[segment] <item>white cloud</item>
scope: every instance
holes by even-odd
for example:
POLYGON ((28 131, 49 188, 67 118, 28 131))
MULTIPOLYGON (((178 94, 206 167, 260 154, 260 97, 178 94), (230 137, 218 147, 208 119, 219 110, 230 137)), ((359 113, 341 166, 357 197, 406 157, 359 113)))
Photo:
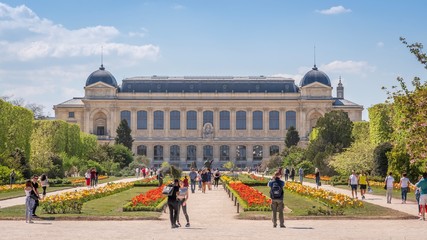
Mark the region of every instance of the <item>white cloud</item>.
MULTIPOLYGON (((73 30, 39 17, 30 9, 24 5, 19 6, 14 8, 0 2, 0 34, 4 36, 0 42, 0 55, 3 56, 1 61, 28 61, 43 58, 62 58, 77 57, 100 56, 101 48, 101 44, 103 46, 105 55, 110 55, 125 56, 129 58, 138 60, 147 58, 150 59, 156 59, 160 53, 160 48, 154 44, 140 45, 132 45, 123 43, 115 42, 114 39, 120 37, 121 33, 114 26, 93 26, 73 30)), ((139 34, 140 37, 145 33, 143 29, 139 34)))
POLYGON ((373 66, 369 66, 368 62, 362 61, 351 61, 353 60, 343 61, 336 60, 321 66, 320 65, 319 69, 326 72, 347 73, 357 73, 374 72, 376 68, 373 66))
POLYGON ((316 12, 326 15, 334 15, 339 14, 352 12, 352 10, 351 9, 347 9, 344 7, 340 5, 341 6, 334 6, 328 9, 320 10, 316 10, 316 12))
POLYGON ((379 42, 377 42, 377 46, 381 48, 384 47, 384 43, 381 41, 379 42))
POLYGON ((282 73, 279 73, 271 75, 274 77, 279 77, 290 78, 295 80, 295 82, 299 82, 303 76, 303 74, 292 74, 282 73))
POLYGON ((148 31, 146 28, 141 28, 140 31, 134 32, 130 32, 127 34, 131 37, 136 37, 143 38, 147 35, 148 31))
POLYGON ((173 9, 177 10, 181 10, 186 9, 186 7, 182 5, 178 4, 175 4, 173 7, 173 9))

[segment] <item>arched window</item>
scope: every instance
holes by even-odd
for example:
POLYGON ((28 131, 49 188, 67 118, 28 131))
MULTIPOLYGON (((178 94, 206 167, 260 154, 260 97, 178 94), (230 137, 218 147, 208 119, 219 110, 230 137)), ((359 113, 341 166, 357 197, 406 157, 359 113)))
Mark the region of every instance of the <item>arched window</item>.
POLYGON ((238 145, 236 149, 236 161, 246 161, 246 146, 242 145, 238 145))
POLYGON ((121 111, 121 121, 123 120, 127 120, 126 121, 130 129, 131 127, 131 112, 126 110, 127 111, 121 111))
POLYGON ((261 111, 254 111, 253 114, 253 130, 262 130, 263 128, 263 112, 261 111))
POLYGON ((156 161, 163 161, 163 146, 159 145, 155 145, 157 146, 154 146, 154 156, 153 160, 156 161))
POLYGON ((196 130, 197 128, 197 112, 195 111, 188 111, 187 114, 187 130, 196 130))
POLYGON ((154 129, 161 130, 165 129, 164 128, 164 112, 162 111, 155 111, 154 114, 154 129))
POLYGON ((271 145, 273 146, 270 146, 270 156, 273 156, 279 154, 279 146, 275 145, 271 145))
POLYGON ((220 161, 229 161, 230 159, 230 155, 229 157, 230 153, 229 146, 225 145, 221 145, 223 146, 220 146, 220 161))
POLYGON ((239 130, 245 130, 246 128, 246 112, 244 111, 237 111, 236 114, 236 129, 239 130))
POLYGON ((147 156, 147 147, 144 145, 140 145, 138 146, 137 147, 137 155, 140 155, 147 156))
POLYGON ((279 112, 277 111, 270 111, 269 114, 269 129, 272 130, 279 130, 279 112))
POLYGON ((203 114, 203 126, 207 123, 211 123, 213 126, 213 112, 211 111, 204 111, 203 114))
POLYGON ((204 162, 206 160, 212 160, 213 158, 213 146, 209 145, 205 145, 204 147, 203 145, 203 158, 204 162))
POLYGON ((260 145, 255 145, 253 148, 253 160, 256 161, 261 161, 263 157, 263 147, 260 145))
POLYGON ((230 112, 228 111, 221 111, 220 114, 220 130, 230 130, 230 112))
POLYGON ((172 145, 170 148, 170 161, 180 161, 180 147, 177 145, 172 145))
POLYGON ((196 161, 197 157, 196 152, 196 146, 192 145, 188 145, 190 146, 187 146, 187 161, 196 161))
POLYGON ((147 129, 147 112, 145 111, 138 111, 137 114, 137 129, 147 129))
POLYGON ((296 130, 296 112, 294 111, 287 111, 286 114, 286 129, 289 129, 292 125, 296 130))
POLYGON ((180 112, 178 111, 171 111, 170 114, 170 129, 173 130, 179 130, 180 128, 180 112))

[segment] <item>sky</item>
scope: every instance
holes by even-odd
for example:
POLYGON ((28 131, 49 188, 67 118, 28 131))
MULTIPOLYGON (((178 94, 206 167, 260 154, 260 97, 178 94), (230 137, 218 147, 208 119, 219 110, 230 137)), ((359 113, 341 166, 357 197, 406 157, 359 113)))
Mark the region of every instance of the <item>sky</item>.
POLYGON ((368 120, 368 108, 375 104, 385 102, 387 95, 382 86, 390 88, 397 84, 396 77, 402 77, 409 83, 416 75, 425 81, 426 70, 399 40, 402 35, 411 43, 416 42, 427 43, 425 20, 427 1, 421 0, 405 1, 373 0, 360 0, 356 1, 310 0, 289 1, 281 0, 218 0, 212 1, 180 0, 123 1, 107 0, 80 0, 66 1, 48 0, 36 1, 0 0, 0 96, 25 99, 29 103, 36 103, 44 106, 45 115, 54 116, 53 106, 72 98, 84 96, 84 87, 87 77, 101 65, 101 58, 106 69, 112 73, 120 85, 123 78, 155 75, 180 76, 277 76, 292 77, 298 85, 305 73, 311 69, 315 61, 318 68, 330 77, 335 97, 338 80, 341 76, 346 99, 364 106, 363 119, 368 120))

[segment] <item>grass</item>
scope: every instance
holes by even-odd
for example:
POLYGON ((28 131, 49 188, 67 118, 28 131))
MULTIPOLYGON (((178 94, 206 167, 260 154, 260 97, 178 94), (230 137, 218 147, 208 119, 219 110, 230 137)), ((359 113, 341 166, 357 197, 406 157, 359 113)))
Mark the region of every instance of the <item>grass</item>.
MULTIPOLYGON (((25 195, 25 193, 23 189, 15 189, 15 190, 3 192, 0 192, 0 200, 4 200, 14 198, 20 197, 24 197, 25 195)), ((72 186, 65 186, 61 187, 49 187, 47 188, 47 192, 52 192, 67 189, 72 188, 72 186)), ((38 188, 40 194, 41 194, 43 190, 40 188, 38 188)))
MULTIPOLYGON (((81 214, 46 214, 41 212, 40 208, 37 210, 37 214, 43 219, 92 219, 96 220, 109 219, 158 219, 162 213, 156 212, 123 212, 122 209, 123 205, 127 203, 133 197, 139 194, 148 191, 154 187, 135 187, 128 190, 102 198, 97 199, 84 203, 81 214)), ((0 208, 0 219, 23 219, 25 212, 25 205, 20 205, 7 208, 0 208)))
MULTIPOLYGON (((301 218, 305 219, 312 218, 344 218, 367 219, 383 219, 381 218, 393 219, 414 218, 413 216, 395 210, 364 202, 364 207, 360 208, 345 208, 343 214, 339 216, 311 216, 308 214, 308 210, 312 210, 320 207, 326 209, 326 206, 322 203, 313 199, 285 190, 284 197, 285 209, 285 214, 287 218, 293 218, 297 219, 301 218)), ((238 218, 245 219, 271 219, 271 212, 249 212, 240 213, 238 218)), ((256 189, 268 196, 270 189, 265 186, 257 186, 256 189)))

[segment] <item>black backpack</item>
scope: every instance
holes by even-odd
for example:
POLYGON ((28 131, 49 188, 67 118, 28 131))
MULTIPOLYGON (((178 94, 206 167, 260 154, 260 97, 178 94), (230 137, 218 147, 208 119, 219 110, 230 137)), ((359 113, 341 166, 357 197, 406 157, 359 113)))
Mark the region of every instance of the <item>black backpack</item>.
POLYGON ((272 185, 270 193, 272 199, 281 199, 283 195, 283 191, 282 187, 280 187, 279 183, 276 181, 272 183, 272 185))

